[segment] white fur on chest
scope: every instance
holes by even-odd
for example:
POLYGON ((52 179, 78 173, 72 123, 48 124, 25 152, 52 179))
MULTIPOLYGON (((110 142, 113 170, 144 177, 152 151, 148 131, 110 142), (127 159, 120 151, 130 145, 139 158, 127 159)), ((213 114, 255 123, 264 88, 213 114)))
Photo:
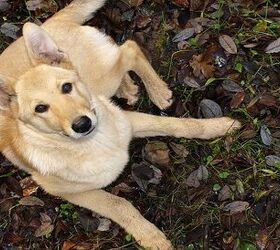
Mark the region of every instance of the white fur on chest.
POLYGON ((89 184, 93 188, 102 188, 112 183, 120 174, 124 168, 128 160, 128 148, 131 137, 131 126, 125 115, 121 111, 106 100, 101 98, 105 108, 99 115, 99 123, 94 133, 84 140, 59 140, 59 135, 57 141, 51 138, 47 138, 43 135, 25 128, 23 137, 26 142, 23 152, 25 157, 38 172, 43 175, 50 175, 59 177, 67 181, 89 184))

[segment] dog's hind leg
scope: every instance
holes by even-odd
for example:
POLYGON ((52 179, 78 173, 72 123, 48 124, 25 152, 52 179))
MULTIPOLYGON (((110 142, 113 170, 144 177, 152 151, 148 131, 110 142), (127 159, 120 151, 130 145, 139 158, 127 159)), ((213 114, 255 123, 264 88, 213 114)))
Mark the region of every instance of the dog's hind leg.
POLYGON ((170 106, 172 102, 171 97, 172 99, 172 93, 169 89, 166 83, 162 80, 160 78, 154 70, 150 64, 137 44, 133 41, 126 41, 121 47, 121 63, 123 68, 126 72, 130 70, 134 71, 135 73, 139 75, 143 82, 150 98, 154 104, 158 106, 160 109, 164 109, 170 106))
POLYGON ((131 105, 135 104, 138 100, 138 87, 135 83, 131 78, 127 72, 124 77, 119 88, 116 93, 116 95, 117 97, 127 99, 127 102, 130 106, 131 105))
POLYGON ((164 234, 154 225, 145 219, 133 205, 129 202, 123 198, 115 196, 109 193, 102 190, 93 190, 85 192, 61 195, 62 197, 71 202, 78 205, 89 209, 94 211, 101 215, 111 219, 117 223, 125 229, 128 233, 132 234, 138 243, 143 246, 153 250, 168 250, 172 249, 171 243, 167 240, 164 234))
POLYGON ((164 136, 184 137, 189 139, 194 138, 205 139, 209 139, 225 135, 226 133, 231 132, 240 128, 240 122, 227 117, 204 119, 185 118, 165 117, 151 115, 137 112, 133 112, 125 111, 126 114, 132 125, 134 137, 164 136))

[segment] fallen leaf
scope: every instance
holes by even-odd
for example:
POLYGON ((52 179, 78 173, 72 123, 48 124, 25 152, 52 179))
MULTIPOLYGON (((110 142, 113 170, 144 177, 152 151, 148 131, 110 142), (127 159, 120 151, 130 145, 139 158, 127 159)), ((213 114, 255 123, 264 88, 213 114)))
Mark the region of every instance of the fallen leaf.
POLYGON ((226 205, 223 209, 223 211, 229 212, 231 214, 229 215, 234 215, 234 214, 243 212, 244 211, 249 207, 249 203, 245 201, 235 201, 233 202, 232 202, 226 205))
POLYGON ((195 76, 201 79, 207 78, 207 79, 213 76, 214 71, 214 67, 209 60, 204 60, 204 55, 200 54, 201 55, 195 55, 193 56, 191 62, 190 60, 190 65, 193 69, 193 72, 195 76))
POLYGON ((54 229, 54 225, 50 224, 52 223, 44 222, 46 223, 42 223, 40 227, 35 231, 35 237, 39 237, 44 236, 51 234, 51 233, 53 230, 54 229))
POLYGON ((20 184, 22 188, 23 192, 23 196, 29 196, 37 191, 39 187, 37 184, 38 183, 35 183, 31 177, 27 177, 23 179, 20 182, 20 184))
POLYGON ((227 185, 225 185, 220 191, 218 195, 218 200, 220 201, 224 201, 230 199, 232 196, 232 192, 229 186, 227 185))
POLYGON ((178 6, 187 8, 188 6, 189 8, 189 0, 172 0, 172 2, 178 6))
POLYGON ((202 117, 206 118, 219 117, 223 116, 223 113, 220 106, 215 102, 211 100, 207 99, 203 99, 200 103, 199 105, 198 112, 199 116, 202 117))
POLYGON ((110 228, 111 222, 112 221, 106 218, 99 218, 99 225, 97 229, 99 231, 104 232, 109 230, 110 228))
POLYGON ((265 52, 268 53, 276 53, 280 52, 280 38, 278 38, 278 39, 272 42, 266 47, 265 52))
POLYGON ((245 96, 245 92, 241 91, 243 92, 238 92, 234 94, 230 103, 230 107, 233 108, 238 108, 244 100, 245 96))
POLYGON ((277 104, 277 100, 274 96, 270 95, 266 94, 268 95, 264 95, 260 96, 259 100, 259 104, 261 104, 267 107, 275 107, 279 106, 277 104))
POLYGON ((227 79, 223 81, 222 84, 223 89, 225 89, 227 91, 235 93, 240 92, 244 91, 243 90, 240 86, 240 85, 233 81, 229 79, 227 79))
POLYGON ((9 9, 11 6, 7 1, 8 0, 0 0, 0 12, 3 11, 3 12, 9 9))
POLYGON ((186 40, 194 35, 195 31, 195 29, 193 28, 187 28, 183 30, 176 35, 175 36, 172 40, 174 42, 180 42, 184 40, 186 40))
POLYGON ((140 164, 133 164, 131 170, 132 168, 131 173, 133 178, 138 185, 141 189, 142 191, 146 192, 149 183, 154 184, 159 184, 160 181, 162 177, 162 173, 161 170, 151 165, 148 165, 148 164, 144 162, 140 164))
POLYGON ((260 133, 263 144, 267 145, 267 146, 271 145, 272 141, 272 138, 271 133, 267 126, 266 125, 262 125, 261 128, 260 133))
POLYGON ((80 223, 85 231, 88 232, 95 232, 97 229, 99 225, 99 219, 95 217, 86 213, 79 213, 79 219, 80 223))
POLYGON ((127 184, 123 182, 113 187, 111 193, 117 195, 119 194, 119 192, 127 193, 131 193, 133 190, 133 188, 127 185, 127 184))
POLYGON ((261 230, 260 229, 256 235, 256 242, 259 249, 262 250, 266 249, 266 248, 268 241, 269 237, 268 235, 268 231, 265 229, 261 230))
POLYGON ((152 163, 164 166, 168 166, 170 162, 169 151, 169 150, 166 143, 159 141, 151 141, 145 145, 144 151, 145 153, 145 158, 152 163))
POLYGON ((203 165, 201 165, 198 169, 194 170, 188 177, 186 181, 187 186, 192 187, 198 188, 200 185, 200 181, 204 181, 208 180, 209 176, 209 173, 207 167, 203 165))
POLYGON ((174 152, 175 152, 177 156, 185 158, 186 157, 189 155, 189 152, 184 145, 175 143, 173 141, 172 143, 171 141, 170 146, 174 152))
POLYGON ((23 197, 23 198, 19 200, 19 204, 21 205, 28 206, 36 206, 36 205, 40 206, 44 206, 44 202, 40 199, 36 197, 32 196, 26 196, 28 197, 23 197))
POLYGON ((202 87, 194 78, 187 76, 184 78, 184 84, 190 87, 197 89, 201 89, 202 87))
POLYGON ((66 250, 75 249, 72 247, 76 246, 76 243, 75 243, 70 240, 65 240, 67 241, 64 241, 62 246, 62 250, 66 250))
POLYGON ((219 38, 219 42, 222 47, 229 53, 232 54, 237 54, 237 49, 236 45, 231 37, 227 35, 221 35, 219 38))
POLYGON ((275 166, 278 161, 280 165, 280 157, 275 155, 269 155, 265 157, 266 163, 268 166, 275 167, 275 166))
POLYGON ((44 0, 28 0, 30 1, 26 1, 26 8, 30 11, 34 11, 38 9, 42 9, 46 7, 46 4, 44 0))
POLYGON ((0 28, 0 32, 9 37, 14 38, 12 39, 17 39, 17 32, 21 29, 15 25, 11 23, 7 23, 7 22, 3 24, 2 24, 0 28))
POLYGON ((207 167, 203 165, 201 165, 197 170, 197 177, 199 181, 203 180, 204 181, 208 180, 209 174, 207 167))

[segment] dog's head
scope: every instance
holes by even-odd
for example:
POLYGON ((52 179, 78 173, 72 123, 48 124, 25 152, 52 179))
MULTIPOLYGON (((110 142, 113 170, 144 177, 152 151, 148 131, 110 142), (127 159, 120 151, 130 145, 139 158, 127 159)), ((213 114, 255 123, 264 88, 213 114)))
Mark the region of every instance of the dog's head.
POLYGON ((17 79, 3 77, 0 89, 0 105, 13 113, 14 117, 18 119, 26 125, 32 127, 42 133, 57 134, 70 137, 76 139, 84 137, 90 134, 95 128, 97 124, 97 116, 95 110, 93 97, 89 92, 86 85, 82 82, 78 75, 71 66, 71 64, 64 53, 58 49, 55 43, 45 31, 39 27, 33 24, 26 24, 23 31, 26 48, 30 58, 35 66, 17 79))

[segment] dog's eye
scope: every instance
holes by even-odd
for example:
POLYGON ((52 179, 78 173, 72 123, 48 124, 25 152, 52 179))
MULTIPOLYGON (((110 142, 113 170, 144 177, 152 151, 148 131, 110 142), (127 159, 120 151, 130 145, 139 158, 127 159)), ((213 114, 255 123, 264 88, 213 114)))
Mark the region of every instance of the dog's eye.
POLYGON ((38 113, 43 113, 48 111, 49 107, 49 105, 40 104, 35 107, 35 112, 38 113))
POLYGON ((64 83, 62 86, 62 92, 63 94, 67 94, 71 92, 73 87, 72 88, 72 83, 64 83))

